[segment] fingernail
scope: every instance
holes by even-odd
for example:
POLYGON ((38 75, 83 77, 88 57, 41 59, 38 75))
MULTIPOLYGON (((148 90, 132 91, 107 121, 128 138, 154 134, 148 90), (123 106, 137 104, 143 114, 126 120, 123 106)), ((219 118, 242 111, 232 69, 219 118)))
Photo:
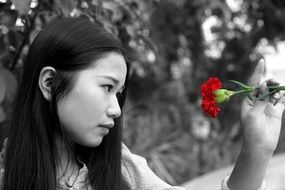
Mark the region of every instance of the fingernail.
POLYGON ((265 63, 265 61, 262 57, 259 61, 259 63, 265 63))
POLYGON ((262 82, 260 86, 260 88, 264 90, 264 88, 265 90, 267 86, 266 82, 262 82))

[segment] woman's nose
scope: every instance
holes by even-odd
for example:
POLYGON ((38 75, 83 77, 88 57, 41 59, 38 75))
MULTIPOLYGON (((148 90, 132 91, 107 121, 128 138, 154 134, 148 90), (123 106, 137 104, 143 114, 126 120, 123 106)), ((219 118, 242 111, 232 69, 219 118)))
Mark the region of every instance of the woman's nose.
POLYGON ((117 97, 113 98, 112 99, 110 105, 107 110, 107 113, 108 117, 115 118, 119 117, 121 114, 121 109, 119 105, 119 103, 117 97))

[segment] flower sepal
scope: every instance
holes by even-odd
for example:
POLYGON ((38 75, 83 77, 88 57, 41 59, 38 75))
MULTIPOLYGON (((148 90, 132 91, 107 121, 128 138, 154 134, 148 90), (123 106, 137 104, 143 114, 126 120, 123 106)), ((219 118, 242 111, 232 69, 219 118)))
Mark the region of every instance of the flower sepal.
POLYGON ((235 93, 236 92, 225 89, 220 89, 213 91, 213 92, 215 96, 215 102, 218 104, 229 101, 231 96, 235 94, 235 93))

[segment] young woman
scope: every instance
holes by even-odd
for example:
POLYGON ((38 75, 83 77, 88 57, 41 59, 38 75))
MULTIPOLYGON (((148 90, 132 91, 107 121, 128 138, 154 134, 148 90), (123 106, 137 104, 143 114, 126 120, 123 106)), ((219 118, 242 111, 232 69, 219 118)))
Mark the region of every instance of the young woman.
MULTIPOLYGON (((0 166, 1 170, 0 181, 2 190, 48 190, 63 189, 86 190, 179 190, 184 188, 171 186, 159 179, 149 168, 144 158, 131 153, 126 146, 121 143, 121 135, 122 109, 126 96, 128 74, 129 68, 123 47, 114 37, 106 32, 99 24, 93 23, 84 18, 65 18, 54 20, 40 32, 30 47, 26 63, 23 70, 21 83, 17 95, 10 131, 1 154, 0 166)), ((245 130, 243 148, 232 175, 223 182, 222 189, 228 189, 228 184, 233 190, 242 189, 257 189, 261 186, 267 164, 276 146, 281 125, 281 118, 284 108, 284 97, 275 106, 269 101, 256 101, 252 107, 244 107, 244 116, 242 120, 242 124, 245 130), (274 131, 268 131, 269 127, 274 131)), ((259 95, 266 91, 266 84, 262 84, 259 95)))

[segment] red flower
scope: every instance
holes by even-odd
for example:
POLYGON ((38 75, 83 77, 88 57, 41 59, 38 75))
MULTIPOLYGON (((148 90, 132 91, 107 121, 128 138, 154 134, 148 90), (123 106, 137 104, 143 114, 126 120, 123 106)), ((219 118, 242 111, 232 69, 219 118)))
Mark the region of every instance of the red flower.
POLYGON ((216 97, 214 93, 214 91, 219 89, 222 88, 222 84, 219 78, 215 77, 211 77, 210 79, 203 84, 202 84, 201 88, 202 96, 202 104, 201 104, 203 111, 209 115, 214 118, 217 117, 218 113, 220 112, 220 108, 217 105, 216 100, 215 102, 216 97))

